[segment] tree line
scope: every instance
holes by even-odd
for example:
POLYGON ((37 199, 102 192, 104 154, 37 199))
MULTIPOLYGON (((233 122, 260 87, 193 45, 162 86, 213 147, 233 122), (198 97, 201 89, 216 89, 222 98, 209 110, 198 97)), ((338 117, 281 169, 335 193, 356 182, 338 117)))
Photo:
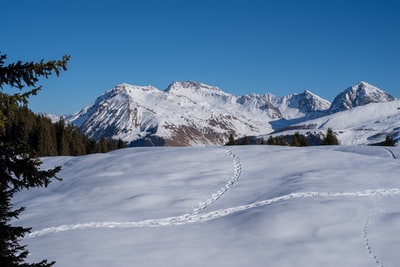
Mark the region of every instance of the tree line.
MULTIPOLYGON (((66 123, 63 118, 54 123, 47 117, 43 115, 38 115, 34 113, 25 105, 20 105, 14 103, 7 106, 8 114, 5 124, 5 135, 18 141, 18 143, 25 146, 35 156, 77 156, 95 153, 105 153, 117 149, 124 148, 125 144, 122 140, 106 139, 103 135, 98 142, 82 133, 76 126, 66 123)), ((4 93, 0 93, 2 98, 4 93)))
MULTIPOLYGON (((292 135, 280 135, 275 136, 269 135, 268 139, 253 137, 244 136, 244 137, 235 140, 233 135, 231 132, 228 142, 224 145, 251 145, 249 144, 268 145, 293 146, 297 147, 313 145, 339 145, 339 142, 335 133, 332 128, 328 128, 325 134, 322 139, 319 136, 305 135, 296 132, 292 135)), ((386 139, 382 142, 371 144, 369 145, 376 146, 395 146, 396 142, 391 135, 386 135, 386 139)))
MULTIPOLYGON (((273 137, 271 134, 265 142, 264 138, 258 138, 254 137, 250 138, 246 136, 235 141, 233 134, 230 134, 229 139, 226 145, 248 145, 252 144, 267 145, 296 146, 294 147, 308 146, 310 145, 309 140, 306 136, 299 133, 300 132, 296 132, 292 135, 281 135, 273 137)), ((329 128, 326 133, 323 139, 315 138, 313 139, 319 139, 313 141, 311 145, 338 145, 339 142, 333 130, 329 128)))

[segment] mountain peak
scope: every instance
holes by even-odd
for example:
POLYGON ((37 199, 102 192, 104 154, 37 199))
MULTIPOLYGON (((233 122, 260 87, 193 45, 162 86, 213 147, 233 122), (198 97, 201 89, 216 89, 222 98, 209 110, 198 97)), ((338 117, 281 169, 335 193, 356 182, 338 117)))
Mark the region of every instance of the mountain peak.
POLYGON ((123 92, 129 94, 131 94, 136 91, 157 91, 158 89, 154 87, 149 85, 147 86, 141 86, 133 85, 125 83, 123 83, 116 85, 111 91, 119 92, 123 92))
POLYGON ((361 81, 356 84, 359 86, 373 86, 367 82, 363 81, 361 81))
POLYGON ((312 95, 314 95, 312 92, 306 89, 306 91, 305 89, 303 93, 307 95, 307 94, 312 95))
POLYGON ((206 85, 206 84, 195 81, 194 81, 188 80, 190 81, 186 81, 180 82, 176 81, 170 84, 166 90, 168 92, 177 92, 181 90, 188 90, 186 89, 197 90, 204 89, 208 90, 221 92, 221 89, 217 87, 213 86, 206 85))
POLYGON ((378 103, 392 101, 396 99, 389 94, 375 86, 364 81, 360 81, 360 82, 353 86, 349 87, 337 96, 332 103, 330 110, 333 113, 337 112, 351 109, 355 107, 360 106, 366 105, 370 103, 378 103))
POLYGON ((364 81, 360 81, 355 85, 351 87, 347 88, 347 90, 360 91, 366 91, 364 92, 373 91, 382 91, 382 92, 384 91, 375 86, 369 83, 364 81))
POLYGON ((330 102, 327 100, 320 97, 308 90, 305 90, 304 92, 300 94, 296 94, 292 95, 291 100, 293 106, 297 108, 304 113, 308 113, 316 111, 322 111, 327 110, 330 106, 330 102))

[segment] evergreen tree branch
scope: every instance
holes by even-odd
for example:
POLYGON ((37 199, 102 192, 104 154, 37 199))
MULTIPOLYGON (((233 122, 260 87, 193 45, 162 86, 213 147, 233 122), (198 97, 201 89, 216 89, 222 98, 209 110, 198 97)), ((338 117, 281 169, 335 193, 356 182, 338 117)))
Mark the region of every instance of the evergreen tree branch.
POLYGON ((47 78, 54 73, 59 77, 61 70, 67 71, 67 63, 70 59, 70 55, 66 55, 60 60, 53 60, 45 62, 43 58, 39 63, 18 61, 17 63, 12 63, 4 67, 4 60, 8 57, 0 54, 0 88, 2 89, 4 85, 8 85, 12 87, 15 87, 21 90, 26 86, 30 87, 34 87, 41 77, 47 78))

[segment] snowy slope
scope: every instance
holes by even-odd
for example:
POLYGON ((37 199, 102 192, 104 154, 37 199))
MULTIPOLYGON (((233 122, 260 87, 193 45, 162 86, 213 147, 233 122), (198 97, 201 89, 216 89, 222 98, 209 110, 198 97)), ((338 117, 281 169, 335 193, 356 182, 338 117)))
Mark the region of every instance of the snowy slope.
POLYGON ((57 266, 166 266, 238 266, 352 266, 397 266, 400 241, 397 234, 400 230, 400 181, 398 177, 400 148, 362 147, 325 147, 299 148, 263 146, 232 147, 134 148, 80 157, 56 157, 44 159, 44 167, 63 166, 60 176, 65 179, 61 182, 53 182, 47 189, 37 189, 19 193, 15 199, 15 206, 28 206, 17 223, 33 227, 32 234, 24 239, 31 253, 29 259, 37 261, 45 257, 57 261, 57 266))
POLYGON ((346 145, 351 145, 372 144, 384 141, 387 135, 391 135, 393 139, 398 140, 400 139, 400 99, 388 102, 380 103, 373 103, 333 114, 316 119, 307 121, 299 124, 308 129, 304 131, 313 131, 312 129, 325 132, 328 128, 332 128, 336 133, 341 144, 346 145))

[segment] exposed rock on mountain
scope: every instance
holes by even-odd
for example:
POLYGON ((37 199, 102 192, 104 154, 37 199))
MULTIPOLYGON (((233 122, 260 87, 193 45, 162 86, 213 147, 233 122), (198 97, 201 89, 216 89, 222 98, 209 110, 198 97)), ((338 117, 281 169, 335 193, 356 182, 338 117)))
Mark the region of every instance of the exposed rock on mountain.
POLYGON ((95 103, 66 118, 69 122, 74 124, 91 137, 98 139, 103 135, 107 138, 121 139, 129 144, 138 146, 149 145, 218 145, 226 143, 230 134, 236 137, 265 135, 280 127, 287 127, 300 122, 309 125, 306 121, 371 103, 392 101, 394 97, 367 83, 361 82, 338 95, 332 104, 328 101, 314 94, 307 90, 299 94, 292 94, 282 97, 269 94, 262 95, 254 94, 238 96, 223 92, 220 88, 193 81, 173 82, 166 90, 160 90, 151 86, 137 86, 126 84, 120 84, 96 99, 95 103))

